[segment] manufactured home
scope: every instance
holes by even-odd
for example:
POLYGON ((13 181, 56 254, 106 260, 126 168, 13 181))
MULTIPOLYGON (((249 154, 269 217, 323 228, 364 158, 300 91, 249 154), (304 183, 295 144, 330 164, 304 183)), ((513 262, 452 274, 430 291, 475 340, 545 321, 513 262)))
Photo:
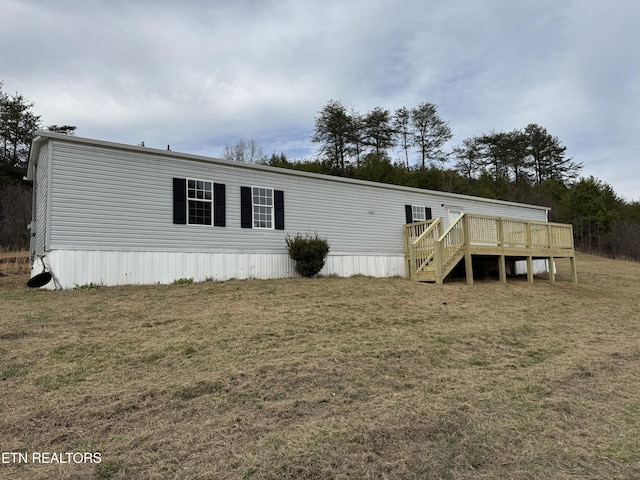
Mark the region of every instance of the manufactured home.
POLYGON ((390 277, 399 276, 440 283, 458 262, 465 265, 469 283, 473 255, 488 255, 498 258, 501 278, 516 271, 521 259, 531 277, 536 259, 543 259, 546 266, 555 256, 573 258, 573 243, 570 226, 547 223, 548 208, 468 196, 235 162, 162 150, 42 132, 33 141, 27 178, 34 182, 31 230, 32 275, 48 270, 52 278, 45 288, 67 289, 82 285, 167 284, 186 277, 196 281, 259 278, 295 277, 294 263, 287 255, 285 237, 314 232, 328 239, 331 248, 321 275, 390 277))

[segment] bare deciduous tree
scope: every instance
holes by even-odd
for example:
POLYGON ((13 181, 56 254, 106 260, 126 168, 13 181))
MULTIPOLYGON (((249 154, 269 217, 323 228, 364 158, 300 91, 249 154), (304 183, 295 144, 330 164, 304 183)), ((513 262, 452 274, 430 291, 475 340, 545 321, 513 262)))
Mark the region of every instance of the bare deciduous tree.
POLYGON ((235 161, 245 163, 256 163, 263 159, 263 153, 262 149, 255 139, 251 139, 247 140, 242 138, 233 145, 227 145, 224 147, 222 157, 226 160, 235 161))

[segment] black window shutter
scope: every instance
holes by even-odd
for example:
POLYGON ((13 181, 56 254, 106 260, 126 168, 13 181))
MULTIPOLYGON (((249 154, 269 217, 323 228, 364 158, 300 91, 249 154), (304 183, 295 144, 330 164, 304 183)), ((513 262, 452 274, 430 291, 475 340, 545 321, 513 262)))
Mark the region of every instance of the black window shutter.
POLYGON ((187 224, 187 200, 186 179, 182 178, 173 178, 173 224, 187 224))
POLYGON ((241 228, 252 228, 252 193, 250 187, 241 187, 241 228))
POLYGON ((226 227, 226 214, 225 191, 225 184, 221 184, 213 183, 214 207, 214 226, 226 227))
POLYGON ((274 190, 274 199, 275 221, 275 229, 280 230, 284 230, 285 226, 284 221, 284 192, 279 190, 274 190))
POLYGON ((412 211, 412 206, 410 205, 405 205, 406 221, 407 225, 408 224, 413 222, 412 211))
POLYGON ((428 220, 432 219, 432 212, 431 208, 427 207, 425 207, 425 216, 426 220, 428 220))

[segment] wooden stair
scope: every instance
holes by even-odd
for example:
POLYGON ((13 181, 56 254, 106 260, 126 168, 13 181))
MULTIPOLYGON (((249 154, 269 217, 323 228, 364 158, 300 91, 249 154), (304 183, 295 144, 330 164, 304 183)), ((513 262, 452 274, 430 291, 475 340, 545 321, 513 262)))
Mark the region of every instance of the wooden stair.
POLYGON ((436 275, 436 269, 435 265, 428 265, 421 270, 415 274, 415 280, 423 282, 428 282, 435 283, 437 278, 436 275))

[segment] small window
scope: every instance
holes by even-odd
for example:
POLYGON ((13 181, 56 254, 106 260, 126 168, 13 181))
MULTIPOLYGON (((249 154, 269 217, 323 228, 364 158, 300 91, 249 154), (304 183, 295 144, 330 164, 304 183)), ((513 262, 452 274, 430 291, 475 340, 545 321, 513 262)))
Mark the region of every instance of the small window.
POLYGON ((252 187, 252 197, 253 219, 253 228, 269 229, 273 229, 273 217, 274 213, 273 204, 273 189, 258 187, 252 187))
POLYGON ((412 218, 414 222, 422 221, 427 220, 425 207, 423 206, 412 205, 412 218))
POLYGON ((406 204, 405 207, 405 211, 406 223, 409 224, 415 222, 423 221, 432 219, 432 210, 430 207, 415 205, 406 204))
POLYGON ((188 224, 199 225, 212 225, 212 212, 213 186, 212 182, 202 180, 188 179, 187 184, 188 216, 188 224))

